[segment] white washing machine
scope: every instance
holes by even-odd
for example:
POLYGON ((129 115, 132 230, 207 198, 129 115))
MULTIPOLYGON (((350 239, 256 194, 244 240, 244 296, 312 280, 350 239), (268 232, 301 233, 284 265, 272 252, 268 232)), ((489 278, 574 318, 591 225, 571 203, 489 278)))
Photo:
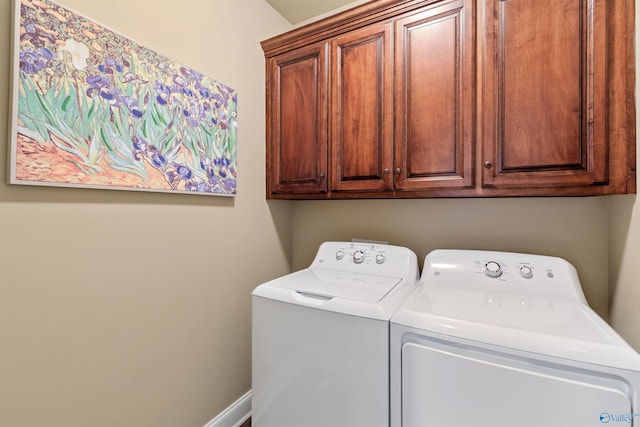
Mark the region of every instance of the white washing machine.
POLYGON ((575 268, 564 259, 524 254, 481 251, 435 250, 426 257, 418 289, 393 316, 391 322, 391 427, 555 427, 582 427, 612 425, 640 426, 640 356, 587 305, 575 268))
POLYGON ((325 242, 320 247, 310 267, 263 284, 257 287, 252 293, 252 427, 389 427, 389 321, 392 315, 415 289, 419 274, 416 255, 407 248, 381 244, 350 242, 325 242))

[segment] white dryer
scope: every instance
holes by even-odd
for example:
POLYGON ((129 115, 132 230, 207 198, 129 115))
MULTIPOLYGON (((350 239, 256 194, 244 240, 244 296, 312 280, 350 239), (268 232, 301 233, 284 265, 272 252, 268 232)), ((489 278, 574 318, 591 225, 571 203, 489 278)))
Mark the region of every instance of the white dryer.
POLYGON ((391 319, 391 427, 398 427, 582 427, 612 425, 640 426, 640 356, 587 305, 575 268, 561 258, 501 252, 446 250, 435 250, 426 257, 418 288, 391 319))
POLYGON ((392 315, 415 289, 419 274, 416 255, 407 248, 381 244, 342 242, 325 242, 320 247, 310 267, 258 286, 252 293, 252 427, 389 427, 389 321, 392 315))

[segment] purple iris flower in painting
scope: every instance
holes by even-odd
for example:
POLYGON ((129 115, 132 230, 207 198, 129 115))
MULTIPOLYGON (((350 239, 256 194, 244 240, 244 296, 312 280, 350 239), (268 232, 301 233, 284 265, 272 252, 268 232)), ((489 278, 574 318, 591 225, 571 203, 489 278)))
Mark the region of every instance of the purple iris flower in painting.
POLYGON ((198 120, 196 117, 192 116, 188 116, 186 119, 188 125, 195 128, 196 127, 198 127, 198 120))
POLYGON ((227 178, 229 179, 222 179, 217 176, 209 177, 209 181, 211 192, 215 192, 229 194, 236 194, 237 183, 235 179, 227 178))
POLYGON ((201 181, 189 180, 185 183, 185 189, 186 191, 197 192, 206 192, 209 190, 208 186, 205 182, 201 181))
POLYGON ((110 79, 103 75, 90 75, 85 79, 89 86, 86 92, 86 94, 89 98, 95 90, 100 96, 106 100, 111 101, 115 101, 110 105, 113 107, 118 107, 122 105, 126 106, 133 117, 138 118, 142 117, 144 113, 138 106, 138 101, 134 98, 130 96, 122 94, 121 90, 117 88, 112 88, 110 79))
POLYGON ((100 96, 105 99, 109 101, 114 100, 116 97, 116 93, 109 88, 103 88, 101 89, 100 90, 100 96))
POLYGON ((165 166, 167 162, 165 158, 154 145, 151 145, 146 141, 141 138, 135 136, 132 138, 132 142, 134 149, 134 158, 137 160, 141 160, 145 159, 152 164, 155 168, 161 168, 165 166))
POLYGON ((191 170, 186 166, 182 165, 179 165, 176 169, 176 171, 178 175, 181 179, 188 179, 192 178, 193 174, 191 170))
POLYGON ((89 98, 92 94, 94 90, 101 94, 103 90, 110 91, 110 87, 111 85, 110 81, 107 77, 100 75, 91 75, 86 78, 86 82, 88 83, 89 87, 86 92, 86 94, 89 98))
POLYGON ((205 87, 200 87, 199 90, 200 96, 206 99, 210 99, 213 98, 213 92, 209 89, 205 87))
POLYGON ((216 177, 216 167, 213 160, 207 157, 203 157, 200 161, 200 168, 206 172, 208 178, 212 179, 210 178, 216 177))
POLYGON ((215 100, 215 104, 216 108, 220 108, 222 107, 227 108, 228 104, 227 101, 224 96, 223 96, 219 93, 217 93, 213 95, 213 99, 215 100))
POLYGON ((184 165, 180 164, 174 164, 175 169, 170 170, 166 172, 166 176, 169 183, 175 188, 180 181, 184 180, 186 185, 191 185, 190 182, 193 177, 193 173, 190 168, 184 165))
POLYGON ((157 82, 154 88, 156 92, 157 96, 156 98, 159 103, 163 105, 166 105, 170 96, 172 92, 170 87, 165 85, 158 82, 157 82))
POLYGON ((110 58, 105 58, 105 62, 104 63, 99 65, 98 68, 101 72, 111 74, 115 73, 114 72, 114 70, 118 72, 122 73, 124 69, 123 65, 117 63, 114 59, 110 58))
POLYGON ((179 75, 174 75, 173 80, 174 83, 179 86, 183 88, 188 86, 188 82, 186 79, 179 75))
POLYGON ((234 194, 236 193, 237 183, 235 179, 224 179, 223 182, 223 188, 225 193, 230 194, 234 194))
POLYGON ((37 30, 37 29, 34 23, 32 22, 26 22, 23 26, 24 29, 26 34, 36 34, 37 30))
POLYGON ((205 170, 213 163, 211 159, 207 157, 203 157, 200 161, 200 165, 201 169, 205 170))
POLYGON ((221 158, 214 159, 213 162, 215 165, 224 166, 228 166, 230 165, 230 161, 228 158, 224 157, 219 157, 221 158))
POLYGON ((133 145, 136 150, 138 150, 142 151, 147 149, 148 145, 148 143, 144 140, 138 137, 133 136, 135 137, 132 138, 133 145))
POLYGON ((149 144, 144 140, 138 137, 133 136, 132 141, 134 149, 134 158, 137 160, 142 160, 146 153, 149 147, 149 144))
POLYGON ((226 178, 229 173, 230 160, 228 158, 224 157, 220 157, 218 158, 213 160, 214 165, 218 166, 218 175, 222 177, 222 178, 226 178))
POLYGON ((143 111, 138 108, 138 100, 130 96, 125 95, 121 95, 117 97, 117 101, 115 105, 112 106, 117 107, 121 105, 126 106, 132 116, 136 118, 140 118, 144 114, 143 111))
POLYGON ((138 100, 129 96, 123 96, 121 97, 120 98, 121 102, 131 111, 131 114, 137 117, 141 117, 143 112, 138 109, 138 100))
POLYGON ((200 166, 207 174, 210 183, 215 187, 221 187, 230 186, 229 182, 235 182, 235 172, 231 165, 231 160, 223 156, 214 159, 204 158, 200 161, 200 166))
POLYGON ((52 51, 47 48, 44 48, 44 47, 40 49, 40 53, 48 60, 53 60, 55 57, 54 53, 52 51))
POLYGON ((28 74, 35 74, 49 66, 51 60, 55 58, 55 56, 48 48, 41 48, 37 51, 31 48, 27 48, 20 53, 20 69, 28 74))
POLYGON ((226 114, 222 112, 219 115, 218 120, 219 118, 218 123, 217 123, 222 130, 226 130, 229 126, 228 125, 228 118, 226 114))
POLYGON ((221 187, 221 183, 222 181, 219 177, 214 175, 215 176, 210 176, 208 180, 210 184, 214 191, 219 188, 221 187))
POLYGON ((159 167, 161 167, 166 164, 166 158, 156 151, 151 157, 151 160, 154 166, 159 167))
POLYGON ((181 67, 180 70, 181 74, 192 79, 193 81, 198 82, 203 78, 202 74, 195 70, 184 67, 181 67))

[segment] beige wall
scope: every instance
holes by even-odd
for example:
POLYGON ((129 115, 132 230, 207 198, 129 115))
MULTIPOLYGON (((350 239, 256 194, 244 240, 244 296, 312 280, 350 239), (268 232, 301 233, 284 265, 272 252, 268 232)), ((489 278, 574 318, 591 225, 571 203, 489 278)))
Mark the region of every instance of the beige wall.
POLYGON ((587 298, 596 311, 606 318, 608 314, 607 264, 607 210, 606 199, 601 197, 581 198, 518 198, 496 199, 433 199, 411 200, 325 201, 295 202, 293 209, 293 268, 299 268, 309 264, 319 243, 325 240, 348 240, 358 238, 387 241, 392 244, 406 246, 415 251, 421 262, 430 250, 440 248, 488 249, 560 256, 572 262, 579 272, 587 298))
MULTIPOLYGON (((413 248, 421 259, 429 250, 439 247, 484 248, 564 256, 578 268, 589 301, 600 314, 611 319, 618 332, 640 350, 640 210, 636 196, 561 198, 264 202, 264 64, 258 41, 292 28, 262 0, 111 0, 60 0, 64 4, 136 40, 239 90, 239 134, 240 166, 239 195, 235 199, 147 193, 10 186, 0 182, 0 425, 8 427, 33 426, 202 426, 250 388, 250 291, 256 284, 289 271, 307 266, 321 241, 360 238, 383 240, 413 248)), ((0 57, 0 82, 8 82, 10 0, 0 0, 0 57)), ((7 142, 8 84, 0 84, 0 146, 7 142)), ((5 176, 6 152, 0 147, 0 174, 5 176)))
MULTIPOLYGON (((611 320, 612 324, 627 341, 640 351, 640 199, 637 195, 614 196, 609 199, 609 242, 610 250, 609 255, 610 271, 609 282, 610 290, 611 320)), ((640 70, 639 53, 640 31, 636 30, 636 69, 640 70)), ((637 141, 637 165, 640 165, 640 143, 637 141)), ((638 97, 640 83, 636 78, 636 101, 638 97)), ((640 118, 637 113, 636 118, 636 128, 640 130, 640 118)), ((640 10, 640 1, 636 1, 636 10, 640 10)), ((636 28, 640 22, 636 11, 636 28)), ((636 134, 640 137, 640 131, 636 134)))
POLYGON ((611 197, 609 201, 609 248, 610 321, 614 328, 635 348, 640 352, 640 203, 637 195, 611 197))
POLYGON ((294 269, 303 268, 310 263, 319 244, 326 240, 347 240, 358 238, 386 241, 413 249, 421 261, 430 250, 437 248, 485 249, 533 253, 564 257, 577 268, 587 299, 596 312, 606 319, 610 319, 615 329, 636 349, 640 350, 640 211, 636 195, 625 196, 569 198, 475 199, 416 200, 312 201, 296 202, 293 206, 293 241, 292 264, 294 269))
POLYGON ((290 25, 262 0, 65 0, 60 2, 143 44, 239 90, 239 196, 233 198, 95 190, 65 189, 5 185, 6 161, 11 0, 0 0, 0 177, 0 344, 0 425, 4 427, 202 426, 250 389, 250 291, 261 282, 289 271, 290 223, 288 203, 264 202, 264 61, 258 41, 289 29, 290 25))

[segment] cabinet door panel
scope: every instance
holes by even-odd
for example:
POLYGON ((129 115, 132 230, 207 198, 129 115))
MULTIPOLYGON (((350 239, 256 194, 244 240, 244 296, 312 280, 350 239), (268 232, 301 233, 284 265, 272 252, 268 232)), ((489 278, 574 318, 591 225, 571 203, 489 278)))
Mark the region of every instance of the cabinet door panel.
POLYGON ((396 177, 396 188, 410 190, 436 188, 467 187, 473 185, 472 132, 473 82, 473 26, 470 2, 456 1, 396 21, 396 133, 395 167, 399 173, 396 177))
POLYGON ((351 32, 333 40, 332 47, 334 73, 332 83, 332 126, 331 141, 333 165, 332 174, 332 190, 382 190, 391 188, 391 179, 389 171, 391 167, 391 131, 392 125, 391 92, 390 24, 377 24, 363 30, 351 32))
POLYGON ((269 63, 271 79, 267 99, 271 101, 269 128, 271 142, 268 150, 270 162, 267 166, 271 193, 286 193, 290 194, 327 192, 326 170, 327 158, 326 114, 327 106, 327 44, 322 44, 300 49, 272 58, 269 63))
POLYGON ((607 107, 605 90, 606 56, 605 0, 568 0, 550 3, 533 0, 486 0, 485 4, 486 54, 485 58, 484 159, 484 185, 497 187, 558 186, 589 185, 606 182, 606 159, 605 112, 607 107))

